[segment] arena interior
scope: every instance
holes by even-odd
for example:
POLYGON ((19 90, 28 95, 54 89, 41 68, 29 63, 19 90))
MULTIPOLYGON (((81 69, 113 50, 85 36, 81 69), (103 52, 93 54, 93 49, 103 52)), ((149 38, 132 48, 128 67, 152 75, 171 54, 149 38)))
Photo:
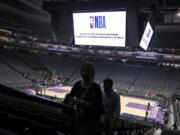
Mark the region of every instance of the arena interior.
POLYGON ((63 103, 63 99, 77 81, 81 80, 80 71, 81 65, 87 61, 93 63, 96 69, 95 82, 102 86, 104 78, 110 78, 114 81, 113 89, 119 95, 121 112, 114 127, 114 135, 180 135, 180 37, 180 1, 176 0, 0 0, 0 106, 0 135, 73 135, 78 123, 76 116, 76 110, 72 107, 63 103), (147 111, 148 103, 150 106, 147 111))

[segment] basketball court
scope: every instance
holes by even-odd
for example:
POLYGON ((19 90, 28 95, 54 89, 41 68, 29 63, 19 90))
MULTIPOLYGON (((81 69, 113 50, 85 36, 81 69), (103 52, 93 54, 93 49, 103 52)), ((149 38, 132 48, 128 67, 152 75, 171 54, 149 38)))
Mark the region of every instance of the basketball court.
POLYGON ((38 90, 37 90, 39 94, 45 95, 53 97, 58 97, 56 98, 64 99, 65 95, 71 91, 72 86, 68 85, 58 85, 54 87, 50 87, 42 88, 38 90))
MULTIPOLYGON (((143 99, 133 97, 121 96, 120 95, 121 105, 121 114, 125 113, 127 114, 143 117, 145 117, 146 111, 146 109, 148 105, 149 102, 150 104, 150 108, 154 107, 156 105, 156 101, 143 99)), ((148 112, 148 118, 152 110, 150 109, 148 112)))
MULTIPOLYGON (((147 119, 155 120, 155 121, 163 123, 164 116, 163 115, 161 109, 162 108, 158 106, 159 102, 154 100, 149 99, 137 98, 139 97, 124 96, 120 95, 120 99, 121 105, 120 103, 121 111, 121 115, 125 114, 129 116, 136 116, 140 118, 145 118, 147 112, 148 112, 147 117, 147 119), (148 106, 149 103, 149 108, 148 106)), ((56 97, 62 99, 64 99, 66 94, 70 92, 72 88, 72 86, 68 85, 58 85, 58 86, 42 88, 38 88, 40 89, 33 92, 36 93, 38 93, 44 95, 50 96, 52 97, 56 97)))

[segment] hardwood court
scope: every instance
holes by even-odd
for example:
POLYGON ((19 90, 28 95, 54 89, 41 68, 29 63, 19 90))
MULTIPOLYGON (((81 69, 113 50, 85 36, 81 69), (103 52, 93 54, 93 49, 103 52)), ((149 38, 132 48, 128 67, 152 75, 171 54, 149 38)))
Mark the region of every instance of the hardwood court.
POLYGON ((47 95, 48 96, 55 97, 59 98, 64 99, 65 95, 70 92, 72 87, 71 86, 59 85, 60 86, 50 87, 39 90, 40 92, 40 94, 47 95))
MULTIPOLYGON (((127 106, 128 103, 134 103, 138 104, 147 105, 149 102, 151 107, 155 106, 156 102, 151 100, 142 99, 133 97, 121 96, 120 95, 121 105, 121 114, 125 113, 128 114, 134 115, 136 116, 145 117, 146 111, 147 110, 143 110, 130 107, 127 106)), ((148 118, 149 116, 149 115, 151 111, 148 111, 148 118)))
MULTIPOLYGON (((121 106, 121 114, 125 113, 128 114, 134 115, 136 116, 145 117, 146 111, 147 110, 143 110, 130 107, 127 106, 128 103, 134 103, 138 104, 147 105, 149 102, 151 107, 155 106, 156 102, 157 101, 143 99, 132 97, 124 96, 120 96, 121 106)), ((67 86, 59 85, 61 86, 51 87, 45 88, 44 90, 40 90, 41 94, 48 95, 48 96, 57 97, 63 99, 64 99, 65 95, 71 91, 72 86, 67 86)), ((152 111, 148 111, 148 117, 151 112, 152 111)))

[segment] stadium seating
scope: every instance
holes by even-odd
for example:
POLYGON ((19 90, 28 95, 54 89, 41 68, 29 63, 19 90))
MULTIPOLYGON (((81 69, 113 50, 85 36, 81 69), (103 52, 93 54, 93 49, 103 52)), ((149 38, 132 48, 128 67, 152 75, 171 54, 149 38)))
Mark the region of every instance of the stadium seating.
MULTIPOLYGON (((75 116, 74 110, 71 108, 67 106, 42 98, 37 97, 32 95, 28 95, 20 91, 18 91, 5 87, 1 86, 0 89, 1 89, 0 94, 0 120, 1 118, 0 124, 0 128, 8 130, 19 135, 31 135, 44 134, 55 135, 57 131, 65 133, 69 133, 72 132, 75 116)), ((0 132, 1 134, 1 129, 0 132)))
POLYGON ((162 133, 160 134, 163 135, 179 135, 180 133, 180 131, 167 129, 163 129, 162 133))
POLYGON ((1 56, 1 60, 2 58, 6 63, 8 65, 15 69, 16 71, 25 76, 25 75, 29 74, 29 79, 31 80, 35 79, 41 81, 39 80, 43 80, 43 78, 39 73, 34 71, 35 70, 32 70, 30 66, 23 63, 16 58, 7 56, 2 55, 4 56, 1 56))
POLYGON ((133 66, 123 65, 119 65, 118 69, 109 77, 112 78, 114 81, 114 86, 117 90, 119 87, 120 89, 124 89, 128 90, 131 85, 136 77, 140 69, 139 67, 133 66))
POLYGON ((118 132, 121 135, 121 134, 124 135, 146 135, 147 132, 149 134, 147 135, 152 135, 153 131, 153 126, 155 125, 149 125, 142 122, 138 122, 133 120, 123 118, 118 120, 117 120, 116 124, 114 128, 115 128, 114 130, 118 132))
POLYGON ((111 75, 113 71, 116 71, 117 67, 118 69, 119 64, 114 62, 115 63, 111 62, 95 62, 94 65, 95 63, 96 73, 95 81, 99 83, 100 83, 106 78, 110 75, 111 75))
POLYGON ((180 101, 176 99, 175 100, 173 103, 174 113, 174 118, 175 118, 173 126, 175 128, 173 129, 180 130, 180 101))
POLYGON ((176 92, 178 87, 180 87, 180 70, 172 70, 169 74, 169 87, 172 91, 173 89, 173 92, 176 92))
POLYGON ((13 132, 6 129, 0 128, 0 134, 3 135, 17 135, 17 134, 13 132))
MULTIPOLYGON (((106 61, 95 61, 94 64, 96 68, 96 76, 95 81, 100 84, 106 78, 111 78, 114 82, 114 88, 119 91, 123 91, 128 90, 129 93, 133 93, 137 94, 146 95, 148 92, 153 91, 157 94, 164 95, 169 97, 176 92, 176 88, 180 85, 179 70, 171 70, 167 72, 167 70, 163 68, 158 67, 146 66, 139 66, 135 65, 119 64, 118 62, 106 61)), ((15 83, 12 81, 19 81, 25 84, 35 85, 38 82, 44 82, 45 76, 39 72, 42 70, 49 73, 50 75, 55 76, 59 79, 69 83, 73 85, 77 80, 80 80, 80 67, 82 63, 82 59, 80 58, 69 56, 52 57, 39 55, 34 56, 30 55, 24 55, 26 54, 20 55, 14 54, 13 56, 8 54, 1 54, 0 58, 1 74, 0 82, 2 83, 6 82, 5 84, 9 84, 9 86, 14 83, 14 85, 17 84, 15 87, 19 87, 17 86, 21 83, 15 83), (31 80, 37 80, 34 82, 31 80), (9 81, 11 83, 6 83, 9 81)))
POLYGON ((13 70, 2 62, 0 60, 0 70, 1 68, 0 73, 0 83, 2 83, 2 84, 10 86, 15 87, 19 85, 20 86, 22 84, 26 84, 30 83, 30 81, 26 79, 21 75, 15 71, 13 70))

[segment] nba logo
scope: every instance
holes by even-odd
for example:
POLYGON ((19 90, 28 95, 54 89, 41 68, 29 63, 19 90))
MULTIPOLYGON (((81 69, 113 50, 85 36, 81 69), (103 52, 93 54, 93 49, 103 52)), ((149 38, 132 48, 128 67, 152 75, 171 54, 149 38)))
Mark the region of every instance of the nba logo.
POLYGON ((94 29, 106 29, 106 25, 105 16, 90 16, 90 28, 92 29, 96 28, 94 29))
POLYGON ((90 16, 90 27, 91 29, 95 27, 95 17, 94 16, 90 16))

